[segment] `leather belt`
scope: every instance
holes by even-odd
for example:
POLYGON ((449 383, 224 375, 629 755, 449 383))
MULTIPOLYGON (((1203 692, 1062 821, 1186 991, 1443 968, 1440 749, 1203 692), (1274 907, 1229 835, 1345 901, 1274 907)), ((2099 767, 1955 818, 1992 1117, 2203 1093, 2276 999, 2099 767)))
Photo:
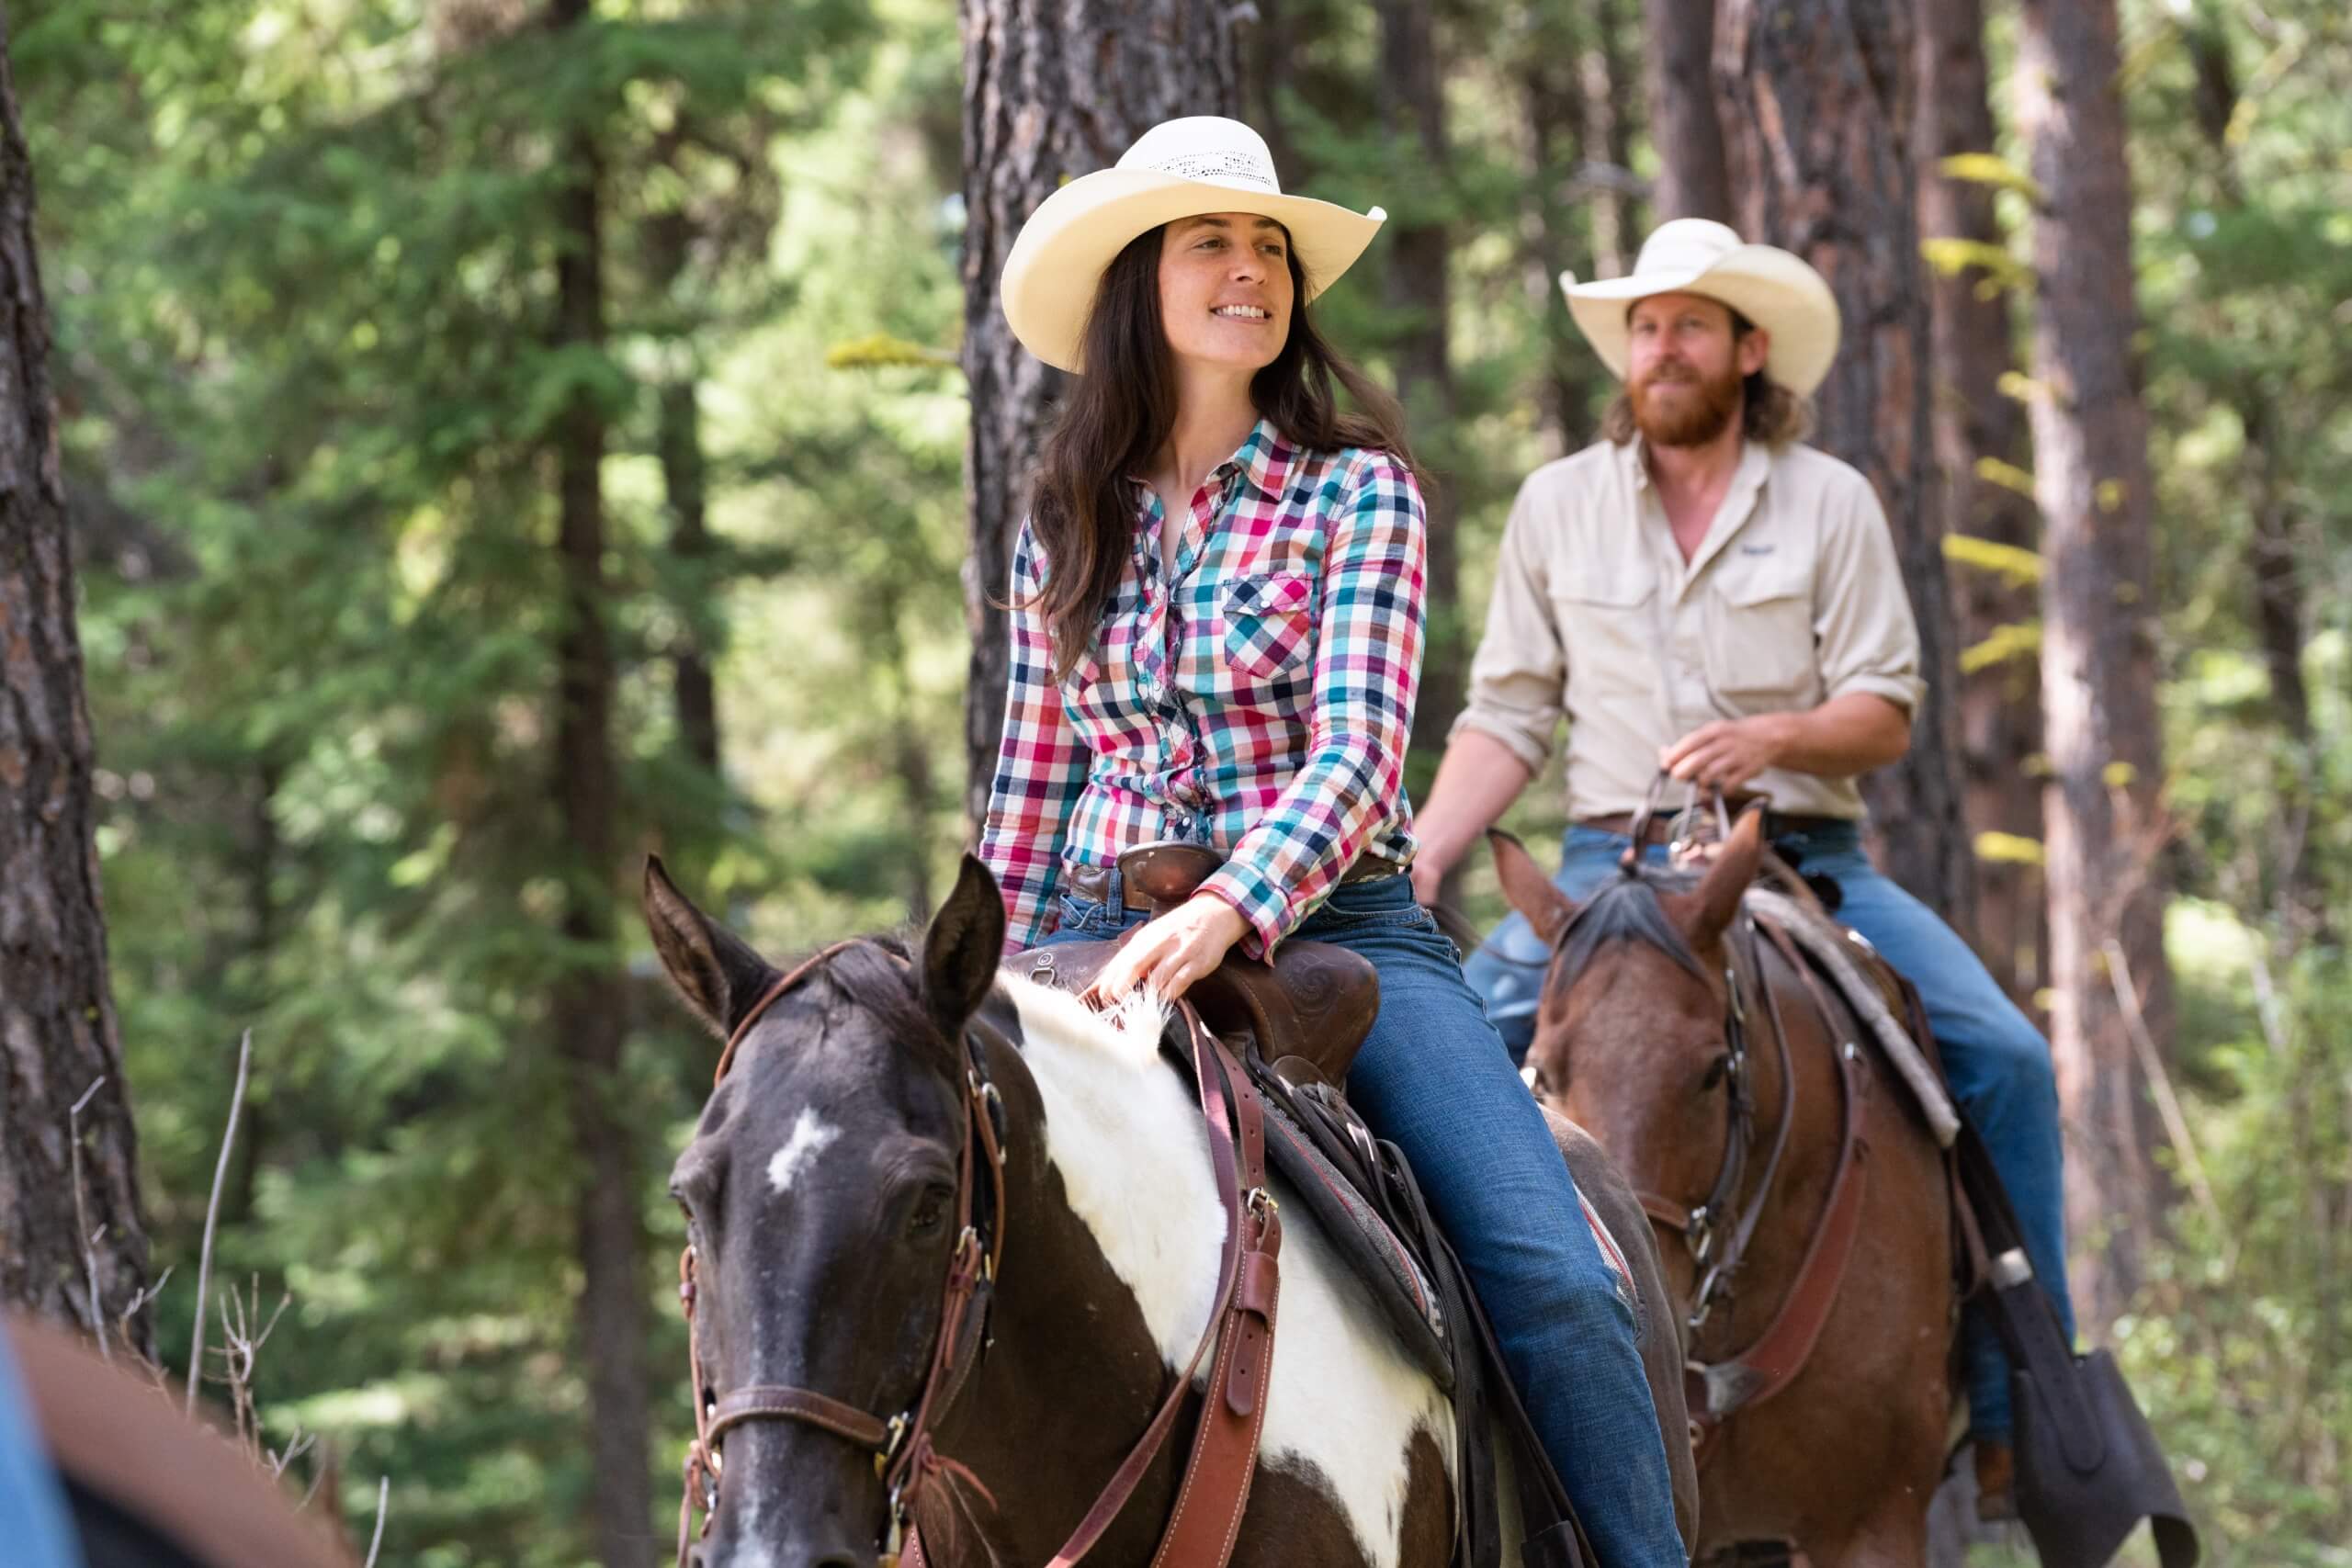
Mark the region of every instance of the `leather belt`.
MULTIPOLYGON (((1821 816, 1768 812, 1765 826, 1766 840, 1835 829, 1849 829, 1858 825, 1851 819, 1821 816)), ((1621 813, 1577 818, 1577 825, 1630 839, 1634 820, 1634 813, 1621 813)), ((1665 845, 1673 841, 1675 825, 1680 814, 1662 812, 1652 817, 1642 838, 1645 845, 1665 845)), ((1736 803, 1729 807, 1735 817, 1742 807, 1736 803)))
MULTIPOLYGON (((1114 868, 1079 863, 1066 863, 1063 868, 1063 883, 1073 896, 1099 905, 1112 903, 1111 887, 1116 874, 1114 868)), ((1342 885, 1369 881, 1402 873, 1395 863, 1369 853, 1362 855, 1339 878, 1342 885)), ((1152 905, 1140 890, 1122 878, 1120 882, 1121 901, 1125 908, 1148 911, 1152 905)))

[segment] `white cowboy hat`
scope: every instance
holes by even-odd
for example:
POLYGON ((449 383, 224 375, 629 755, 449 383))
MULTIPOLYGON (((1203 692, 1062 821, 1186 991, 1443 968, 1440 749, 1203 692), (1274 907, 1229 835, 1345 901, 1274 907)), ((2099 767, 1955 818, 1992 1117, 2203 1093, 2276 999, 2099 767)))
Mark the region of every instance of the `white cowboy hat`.
POLYGON ((1799 257, 1774 246, 1743 243, 1736 232, 1721 223, 1701 219, 1676 219, 1658 227, 1644 243, 1631 276, 1581 284, 1567 271, 1559 279, 1575 321, 1605 364, 1622 381, 1627 374, 1629 336, 1627 314, 1634 300, 1659 294, 1687 291, 1731 307, 1771 335, 1765 369, 1770 377, 1800 396, 1809 396, 1824 379, 1839 343, 1840 322, 1836 299, 1819 272, 1799 257))
POLYGON ((1302 305, 1329 286, 1359 257, 1386 218, 1381 208, 1362 215, 1331 203, 1283 195, 1265 142, 1253 130, 1233 119, 1193 116, 1165 121, 1146 131, 1112 168, 1083 175, 1047 196, 1023 225, 1004 265, 1001 285, 1002 308, 1016 336, 1036 357, 1064 371, 1080 371, 1082 337, 1102 272, 1129 243, 1147 231, 1181 219, 1232 210, 1272 218, 1284 226, 1306 279, 1302 305))

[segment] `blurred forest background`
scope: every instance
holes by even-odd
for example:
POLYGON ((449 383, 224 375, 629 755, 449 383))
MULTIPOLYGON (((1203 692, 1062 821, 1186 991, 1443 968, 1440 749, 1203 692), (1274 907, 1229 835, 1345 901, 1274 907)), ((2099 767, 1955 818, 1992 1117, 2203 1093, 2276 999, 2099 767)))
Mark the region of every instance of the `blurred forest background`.
MULTIPOLYGON (((74 1125, 114 1174, 101 1313, 173 1269, 146 1321, 165 1366, 187 1364, 198 1244, 244 1030, 253 1077, 226 1174, 216 1275, 290 1303, 254 1374, 272 1444, 323 1433, 354 1479, 344 1502, 363 1539, 379 1474, 392 1484, 383 1562, 439 1567, 647 1563, 664 1554, 687 1408, 663 1173, 699 1104, 715 1053, 667 998, 634 910, 644 852, 775 953, 925 913, 968 833, 968 756, 994 749, 1005 532, 1051 378, 1005 344, 993 270, 1028 206, 1168 113, 1238 112, 1267 133, 1287 187, 1394 216, 1363 265, 1317 309, 1328 334, 1402 390, 1437 475, 1436 635, 1413 777, 1434 769, 1511 493, 1532 467, 1589 442, 1611 384, 1569 325, 1554 275, 1613 276, 1663 216, 1721 215, 1825 266, 1848 315, 1821 434, 1885 491, 1943 682, 1911 767, 1873 785, 1891 864, 1951 914, 2057 1033, 2093 1329, 2122 1351, 2222 1564, 2352 1564, 2352 19, 2332 0, 9 0, 7 51, 30 168, 96 768, 88 774, 116 1017, 11 1113, 9 1160, 60 1156, 65 1112, 119 1043, 121 1071, 74 1125), (2120 105, 2120 141, 2066 128, 2120 105)), ((6 1292, 76 1317, 92 1311, 76 1248, 63 1270, 17 1268, 6 1292)), ((1538 842, 1558 829, 1555 790, 1534 789, 1513 824, 1538 842)), ((1464 889, 1482 919, 1500 908, 1483 870, 1464 889)))

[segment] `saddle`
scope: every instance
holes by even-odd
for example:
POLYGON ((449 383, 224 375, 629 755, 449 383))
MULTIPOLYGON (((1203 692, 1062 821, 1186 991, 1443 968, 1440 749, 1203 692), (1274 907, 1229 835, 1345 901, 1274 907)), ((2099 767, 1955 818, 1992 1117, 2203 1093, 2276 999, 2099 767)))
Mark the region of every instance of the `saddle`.
MULTIPOLYGON (((1338 1089, 1370 1029, 1378 1007, 1377 973, 1366 959, 1330 944, 1295 941, 1279 947, 1271 964, 1232 953, 1184 998, 1239 1061, 1262 1109, 1265 1157, 1365 1285, 1411 1357, 1453 1401, 1457 1413, 1455 1563, 1494 1568, 1504 1554, 1495 1439, 1510 1442, 1524 1538, 1519 1551, 1528 1568, 1583 1568, 1594 1561, 1579 1523, 1516 1394, 1491 1329, 1452 1249, 1430 1217, 1402 1151, 1373 1134, 1338 1089)), ((1189 898, 1222 862, 1202 845, 1146 845, 1121 855, 1121 875, 1162 914, 1189 898)), ((1038 983, 1082 993, 1124 944, 1125 938, 1035 949, 1012 964, 1038 983)), ((1173 1021, 1165 1048, 1182 1063, 1191 1060, 1173 1021)))

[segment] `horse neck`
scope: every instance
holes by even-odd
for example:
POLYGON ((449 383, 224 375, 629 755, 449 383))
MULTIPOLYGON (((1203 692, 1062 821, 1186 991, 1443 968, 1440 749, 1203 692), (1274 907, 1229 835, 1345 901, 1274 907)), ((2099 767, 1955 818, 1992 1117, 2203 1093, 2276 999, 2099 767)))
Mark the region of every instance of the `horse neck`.
MULTIPOLYGON (((1005 1238, 989 1331, 989 1346, 934 1437, 939 1452, 969 1469, 994 1499, 994 1507, 968 1492, 944 1503, 949 1533, 978 1531, 989 1550, 951 1551, 945 1561, 1044 1562, 1064 1542, 1158 1408, 1170 1376, 1163 1347, 1184 1307, 1164 1298, 1196 1283, 1201 1303, 1191 1326, 1197 1333, 1212 1294, 1221 1214, 1208 1235, 1207 1279, 1170 1272, 1129 1282, 1147 1248, 1134 1234, 1101 1235, 1111 1215, 1141 1228, 1170 1214, 1170 1193, 1196 1175, 1214 1206, 1204 1151, 1194 1173, 1170 1149, 1194 1146, 1166 1125, 1170 1100, 1183 1093, 1171 1072, 1150 1066, 1129 1095, 1102 1092, 1112 1079, 1058 1045, 1031 1038, 1025 1050, 1004 1044, 990 1050, 989 1068, 1007 1107, 1005 1238), (1049 1126, 1052 1111, 1086 1125, 1049 1126)), ((1161 1517, 1173 1481, 1171 1443, 1103 1549, 1115 1558, 1127 1524, 1161 1517)), ((1179 1214, 1185 1235, 1198 1231, 1198 1214, 1179 1214)))

